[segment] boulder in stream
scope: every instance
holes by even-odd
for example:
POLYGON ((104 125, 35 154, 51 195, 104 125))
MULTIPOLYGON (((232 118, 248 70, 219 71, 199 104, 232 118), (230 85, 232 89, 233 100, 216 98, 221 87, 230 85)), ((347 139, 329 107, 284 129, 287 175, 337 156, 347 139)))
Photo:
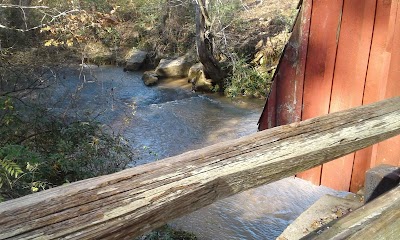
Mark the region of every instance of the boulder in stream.
POLYGON ((147 56, 148 53, 144 51, 134 48, 132 48, 127 54, 125 58, 126 62, 124 70, 129 71, 136 71, 140 69, 147 56))
POLYGON ((148 86, 154 85, 158 82, 158 78, 156 73, 153 71, 147 71, 143 73, 142 79, 145 85, 148 86))
POLYGON ((207 79, 204 72, 202 63, 198 63, 190 67, 188 75, 188 81, 193 84, 192 85, 193 90, 201 91, 205 91, 207 92, 212 91, 212 87, 213 88, 211 79, 207 79))
POLYGON ((174 59, 161 59, 159 64, 155 70, 157 75, 161 77, 184 77, 188 76, 188 72, 190 68, 193 64, 195 60, 192 59, 187 55, 174 59))

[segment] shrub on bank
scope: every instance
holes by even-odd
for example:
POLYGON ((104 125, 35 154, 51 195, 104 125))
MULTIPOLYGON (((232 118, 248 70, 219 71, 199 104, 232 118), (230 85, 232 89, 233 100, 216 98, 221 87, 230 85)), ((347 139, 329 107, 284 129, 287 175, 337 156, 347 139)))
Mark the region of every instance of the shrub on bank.
POLYGON ((104 131, 103 127, 98 123, 90 121, 84 121, 64 122, 42 109, 36 108, 29 110, 24 109, 18 104, 11 102, 10 98, 0 97, 0 133, 1 137, 0 142, 0 198, 4 200, 15 198, 25 195, 71 182, 101 175, 108 174, 124 169, 128 163, 132 161, 133 153, 126 141, 119 135, 114 136, 104 131))
POLYGON ((272 82, 273 72, 271 71, 266 71, 251 65, 252 64, 247 63, 248 59, 241 57, 243 58, 237 58, 236 61, 232 62, 231 69, 232 67, 232 72, 226 80, 225 94, 229 97, 234 97, 243 96, 261 98, 266 97, 266 95, 269 91, 272 82))
POLYGON ((179 240, 196 240, 197 238, 194 234, 182 231, 176 230, 167 225, 164 225, 164 226, 160 228, 155 230, 148 234, 136 239, 137 240, 160 240, 158 239, 167 240, 175 240, 173 239, 179 240))
MULTIPOLYGON (((133 158, 132 149, 120 135, 115 135, 90 117, 76 117, 65 115, 63 111, 55 111, 53 105, 47 96, 50 86, 54 84, 62 85, 58 72, 60 62, 56 56, 47 55, 41 50, 19 53, 14 51, 8 52, 0 52, 0 192, 0 200, 7 200, 67 183, 114 172, 124 169, 133 158)), ((63 101, 68 104, 72 100, 64 96, 54 102, 63 101)))

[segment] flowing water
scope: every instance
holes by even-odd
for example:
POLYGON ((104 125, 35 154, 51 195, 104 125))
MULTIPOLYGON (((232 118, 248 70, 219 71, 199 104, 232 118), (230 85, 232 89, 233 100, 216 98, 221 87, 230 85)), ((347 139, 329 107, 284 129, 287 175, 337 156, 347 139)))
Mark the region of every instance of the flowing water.
MULTIPOLYGON (((59 111, 69 105, 69 114, 86 115, 84 114, 99 115, 98 120, 117 129, 131 142, 133 148, 138 149, 138 159, 132 165, 144 164, 153 161, 203 147, 215 143, 236 138, 256 132, 258 119, 261 113, 264 102, 259 100, 231 100, 213 95, 203 95, 191 92, 184 80, 166 81, 155 87, 146 87, 142 81, 140 72, 123 72, 121 68, 113 67, 93 67, 84 68, 82 72, 72 70, 67 73, 62 84, 53 90, 54 96, 62 97, 75 96, 75 100, 58 102, 59 111)), ((274 239, 300 214, 319 198, 327 193, 336 195, 341 194, 325 187, 316 187, 303 180, 292 178, 287 178, 271 184, 252 189, 222 200, 202 209, 170 222, 174 227, 195 233, 199 239, 274 239)))

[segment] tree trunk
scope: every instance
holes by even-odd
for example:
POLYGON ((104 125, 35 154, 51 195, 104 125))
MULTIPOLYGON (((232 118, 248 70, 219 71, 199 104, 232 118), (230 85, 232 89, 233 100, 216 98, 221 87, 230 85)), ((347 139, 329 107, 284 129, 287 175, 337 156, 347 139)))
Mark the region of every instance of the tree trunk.
POLYGON ((226 74, 221 68, 219 62, 215 58, 213 54, 213 46, 211 28, 211 24, 209 20, 208 13, 206 7, 206 0, 198 0, 195 2, 196 22, 196 39, 197 53, 200 61, 204 67, 204 72, 207 78, 213 79, 213 84, 219 85, 222 90, 223 84, 223 80, 226 76, 226 74))

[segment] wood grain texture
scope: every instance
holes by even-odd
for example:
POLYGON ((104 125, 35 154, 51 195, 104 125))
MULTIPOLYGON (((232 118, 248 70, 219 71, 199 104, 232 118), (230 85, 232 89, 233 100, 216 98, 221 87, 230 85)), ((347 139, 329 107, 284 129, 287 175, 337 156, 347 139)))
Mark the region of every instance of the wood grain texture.
POLYGON ((0 204, 0 239, 131 239, 164 224, 172 219, 194 211, 216 201, 244 190, 275 181, 329 161, 336 158, 394 136, 400 133, 400 97, 377 103, 259 132, 239 139, 218 144, 163 160, 129 169, 113 174, 85 180, 37 193, 0 204))
MULTIPOLYGON (((387 71, 388 76, 386 89, 385 98, 389 98, 395 96, 400 96, 400 26, 400 0, 392 0, 391 17, 391 21, 389 21, 389 30, 387 35, 388 37, 388 42, 386 51, 390 54, 390 62, 385 66, 388 68, 387 71)), ((396 137, 383 142, 378 145, 378 150, 376 162, 375 164, 379 164, 381 163, 393 165, 400 165, 400 160, 399 156, 400 152, 400 137, 396 137)))
POLYGON ((300 121, 301 120, 302 104, 303 90, 304 74, 306 61, 308 42, 310 23, 310 19, 312 4, 312 0, 306 0, 302 2, 301 9, 299 10, 291 36, 283 51, 282 57, 279 62, 276 73, 274 76, 272 87, 262 114, 259 121, 259 130, 263 130, 278 126, 300 121))
MULTIPOLYGON (((375 12, 376 4, 376 0, 354 0, 350 1, 344 1, 342 18, 334 75, 329 113, 334 112, 362 105, 363 95, 373 30, 375 12)), ((323 165, 322 170, 321 184, 337 190, 349 191, 350 187, 354 157, 353 153, 323 165)))
MULTIPOLYGON (((374 28, 370 54, 363 98, 363 104, 369 104, 387 98, 386 93, 388 85, 389 71, 391 64, 392 42, 395 30, 398 27, 395 23, 397 18, 396 11, 398 8, 398 1, 377 0, 374 28)), ((381 149, 378 161, 377 158, 378 145, 375 145, 357 152, 355 154, 350 190, 352 192, 356 192, 364 185, 365 179, 365 173, 369 168, 381 163, 386 159, 386 154, 390 155, 390 150, 386 151, 385 146, 398 146, 399 143, 389 141, 385 143, 381 143, 383 147, 381 149)), ((396 96, 400 95, 400 90, 399 86, 393 88, 392 84, 389 84, 390 92, 397 91, 397 95, 391 95, 396 96)), ((390 79, 391 82, 399 82, 399 77, 390 79)), ((398 69, 400 66, 398 63, 397 65, 398 69)), ((398 154, 397 156, 396 163, 398 160, 398 154)))
MULTIPOLYGON (((342 14, 343 0, 322 0, 313 2, 311 22, 307 60, 305 72, 304 88, 303 105, 302 120, 308 119, 329 113, 329 107, 334 69, 336 56, 338 35, 340 32, 340 26, 342 14)), ((296 175, 317 185, 320 185, 321 171, 321 166, 314 168, 296 175)))
POLYGON ((289 40, 287 44, 274 80, 277 84, 276 93, 276 116, 277 126, 298 122, 301 120, 302 104, 304 75, 307 52, 308 40, 310 24, 311 6, 312 5, 310 0, 304 0, 289 40))
POLYGON ((330 239, 344 239, 361 240, 372 239, 376 240, 381 239, 398 239, 400 235, 400 186, 399 186, 371 202, 341 218, 338 220, 328 224, 320 229, 301 239, 312 239, 316 240, 319 239, 323 240, 330 239))

